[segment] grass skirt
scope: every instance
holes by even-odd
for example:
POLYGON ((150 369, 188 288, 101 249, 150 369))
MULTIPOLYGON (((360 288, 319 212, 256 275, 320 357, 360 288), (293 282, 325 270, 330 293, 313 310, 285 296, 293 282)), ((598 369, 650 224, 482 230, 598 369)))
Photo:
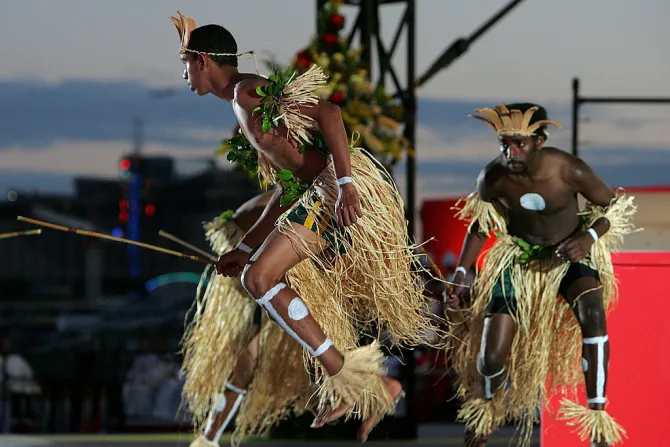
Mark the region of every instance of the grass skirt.
MULTIPOLYGON (((291 209, 278 221, 278 229, 309 253, 309 258, 289 271, 286 277, 289 283, 305 301, 312 314, 338 349, 345 354, 345 364, 359 370, 367 379, 361 382, 355 406, 349 414, 364 419, 372 413, 391 413, 393 404, 388 396, 378 396, 385 391, 380 375, 384 373, 383 362, 384 357, 375 353, 379 346, 359 348, 359 334, 373 323, 390 335, 392 343, 413 346, 426 343, 421 334, 430 331, 440 332, 423 293, 423 286, 419 272, 411 270, 417 266, 420 255, 413 252, 405 218, 403 202, 388 173, 370 156, 358 148, 351 153, 352 179, 360 197, 363 216, 356 225, 346 228, 346 233, 335 231, 336 245, 345 247, 346 253, 336 262, 324 252, 317 253, 311 252, 286 218, 291 209), (365 362, 370 362, 365 368, 361 368, 365 362)), ((335 206, 339 191, 333 167, 330 163, 294 207, 301 205, 324 221, 336 222, 335 206)), ((350 398, 333 396, 333 380, 329 380, 318 361, 306 355, 306 360, 315 369, 317 382, 320 386, 319 405, 335 406, 341 399, 348 400, 356 393, 350 390, 343 393, 350 398)))
MULTIPOLYGON (((245 351, 250 339, 249 330, 253 322, 253 315, 257 306, 242 287, 239 278, 227 278, 216 274, 214 269, 207 267, 203 273, 194 305, 192 321, 188 324, 182 342, 184 358, 182 371, 185 381, 183 392, 185 401, 194 418, 194 428, 199 434, 203 430, 217 394, 222 393, 236 365, 238 357, 245 351), (201 297, 201 288, 206 281, 205 290, 201 297)), ((237 443, 246 435, 260 435, 294 411, 301 414, 311 390, 309 378, 303 366, 302 351, 299 345, 278 326, 264 317, 259 337, 259 356, 257 369, 236 419, 236 429, 232 439, 237 443)), ((221 254, 233 249, 241 240, 245 233, 233 222, 226 223, 218 218, 205 224, 206 236, 216 253, 221 254)))
MULTIPOLYGON (((495 230, 502 234, 487 254, 482 268, 473 285, 473 299, 471 307, 465 311, 468 324, 455 327, 452 340, 459 339, 464 341, 464 345, 459 344, 450 354, 450 360, 460 377, 459 396, 466 399, 470 390, 478 388, 481 378, 476 369, 476 361, 479 351, 486 308, 490 301, 495 283, 504 270, 509 268, 517 302, 517 333, 514 339, 506 368, 507 385, 500 388, 492 400, 474 399, 465 404, 459 415, 461 420, 478 435, 487 435, 503 423, 516 420, 522 432, 524 446, 528 445, 538 410, 549 392, 566 391, 574 396, 576 388, 584 380, 580 362, 582 346, 580 327, 570 307, 565 300, 559 297, 558 288, 570 264, 552 255, 551 259, 533 260, 525 264, 517 262, 523 250, 506 231, 504 215, 491 204, 481 201, 475 194, 470 196, 459 216, 465 219, 478 220, 483 233, 495 230)), ((632 219, 635 209, 631 197, 618 196, 608 208, 589 207, 586 212, 585 224, 587 228, 600 217, 607 217, 612 228, 593 246, 590 256, 592 267, 597 269, 600 275, 605 310, 611 310, 616 298, 616 280, 613 273, 610 251, 618 248, 624 235, 633 231, 632 219)))

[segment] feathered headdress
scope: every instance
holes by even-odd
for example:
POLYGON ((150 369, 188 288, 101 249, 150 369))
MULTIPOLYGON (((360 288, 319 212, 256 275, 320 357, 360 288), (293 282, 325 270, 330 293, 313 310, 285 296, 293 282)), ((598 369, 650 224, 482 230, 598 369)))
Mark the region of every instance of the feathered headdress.
POLYGON ((177 10, 178 17, 170 17, 171 21, 175 24, 177 30, 180 37, 180 53, 182 54, 189 50, 187 49, 191 32, 197 27, 194 19, 184 16, 177 10))
POLYGON ((537 105, 530 108, 524 113, 520 110, 516 109, 510 110, 504 105, 500 104, 492 108, 475 109, 475 112, 483 116, 471 114, 467 116, 481 121, 487 124, 500 136, 533 136, 538 129, 543 126, 552 125, 561 130, 562 126, 556 122, 551 120, 540 120, 530 124, 533 115, 539 108, 537 105))
POLYGON ((258 67, 258 63, 256 59, 256 53, 252 50, 239 53, 222 53, 199 51, 188 48, 191 32, 197 28, 196 22, 192 19, 181 14, 181 12, 177 11, 178 17, 170 17, 171 21, 175 24, 180 38, 180 54, 183 54, 187 52, 198 54, 204 54, 210 56, 217 56, 240 57, 246 55, 252 55, 254 58, 256 66, 256 71, 260 74, 258 67))

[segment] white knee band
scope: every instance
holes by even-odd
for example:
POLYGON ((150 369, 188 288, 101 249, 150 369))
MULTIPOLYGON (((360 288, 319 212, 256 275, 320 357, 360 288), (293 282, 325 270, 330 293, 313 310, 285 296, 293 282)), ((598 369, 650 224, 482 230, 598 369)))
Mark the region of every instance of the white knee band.
POLYGON ((481 355, 477 359, 476 368, 478 373, 484 380, 484 395, 485 399, 489 400, 493 398, 494 392, 492 391, 491 380, 503 374, 505 370, 504 366, 500 371, 499 371, 491 375, 486 375, 482 373, 483 360, 483 356, 481 355))
MULTIPOLYGON (((608 340, 608 335, 588 338, 583 338, 583 344, 588 345, 597 345, 597 352, 596 356, 597 366, 596 391, 596 396, 587 400, 587 404, 605 404, 607 400, 604 395, 605 379, 605 367, 604 363, 605 359, 604 347, 608 340)), ((588 362, 583 361, 584 371, 588 371, 588 362)))
POLYGON ((483 366, 484 360, 484 354, 486 350, 486 339, 488 335, 488 332, 491 319, 486 317, 484 320, 481 343, 480 346, 480 353, 477 359, 476 366, 477 371, 484 380, 484 390, 485 398, 489 400, 493 398, 493 394, 491 384, 491 379, 499 376, 504 373, 505 369, 504 367, 498 372, 492 375, 488 376, 482 373, 483 366))
MULTIPOLYGON (((277 323, 295 340, 314 357, 318 357, 327 351, 334 343, 328 338, 318 347, 314 349, 298 336, 271 304, 272 299, 287 286, 283 283, 279 283, 271 289, 262 297, 256 301, 258 305, 264 308, 277 323)), ((309 315, 309 311, 303 300, 296 296, 291 302, 288 307, 288 314, 290 318, 296 321, 301 320, 309 315)))
MULTIPOLYGON (((219 446, 220 439, 237 412, 247 391, 231 384, 227 383, 225 387, 227 390, 232 391, 238 395, 231 409, 222 425, 217 431, 212 441, 208 440, 204 435, 203 438, 206 443, 213 446, 219 446)), ((217 394, 214 405, 214 411, 211 412, 205 429, 205 433, 209 432, 212 429, 216 415, 224 411, 227 405, 227 400, 224 394, 217 394)))

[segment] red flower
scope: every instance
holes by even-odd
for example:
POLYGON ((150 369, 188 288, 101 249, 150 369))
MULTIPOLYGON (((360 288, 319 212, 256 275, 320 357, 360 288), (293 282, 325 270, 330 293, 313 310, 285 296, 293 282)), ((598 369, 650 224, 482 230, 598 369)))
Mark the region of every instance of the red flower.
POLYGON ((296 61, 296 66, 298 69, 302 69, 306 70, 310 67, 311 63, 310 59, 305 57, 298 57, 296 61))
POLYGON ((310 57, 310 55, 307 49, 303 49, 297 53, 297 58, 302 58, 309 59, 310 57))
POLYGON ((344 94, 340 91, 335 91, 331 96, 329 100, 330 102, 334 104, 339 105, 343 104, 345 99, 344 94))
POLYGON ((330 23, 334 28, 339 30, 343 28, 345 22, 345 18, 343 15, 339 14, 334 14, 330 16, 330 23))
POLYGON ((329 46, 335 45, 338 41, 339 39, 337 34, 333 33, 325 33, 322 37, 322 39, 325 44, 329 46))

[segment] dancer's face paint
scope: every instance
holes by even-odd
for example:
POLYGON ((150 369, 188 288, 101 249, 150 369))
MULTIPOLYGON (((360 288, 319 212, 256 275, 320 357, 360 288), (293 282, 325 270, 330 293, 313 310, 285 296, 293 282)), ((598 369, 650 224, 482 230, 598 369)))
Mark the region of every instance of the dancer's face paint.
POLYGON ((525 136, 500 136, 499 139, 500 145, 500 149, 505 158, 505 164, 507 168, 514 172, 524 172, 527 168, 529 158, 536 149, 538 148, 542 141, 541 139, 533 138, 525 136))

